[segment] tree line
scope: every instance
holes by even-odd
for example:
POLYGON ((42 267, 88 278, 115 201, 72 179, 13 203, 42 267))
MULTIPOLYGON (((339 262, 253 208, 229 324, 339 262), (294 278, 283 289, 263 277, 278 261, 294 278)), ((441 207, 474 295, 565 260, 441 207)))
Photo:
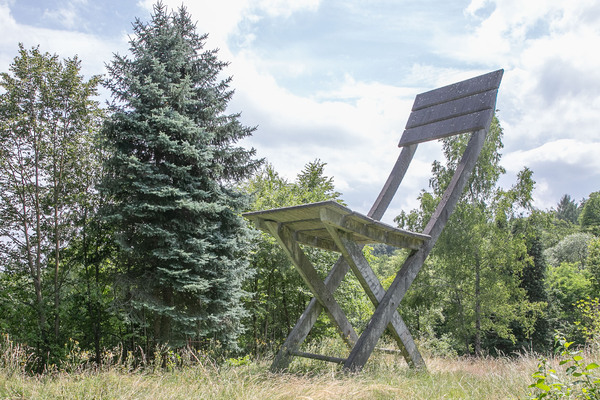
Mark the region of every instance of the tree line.
MULTIPOLYGON (((220 61, 216 50, 205 50, 206 35, 199 35, 185 7, 172 12, 159 2, 149 22, 135 21, 128 55, 116 55, 107 66, 108 77, 83 78, 78 57, 64 59, 21 44, 9 71, 0 76, 0 331, 36 349, 37 369, 64 359, 73 340, 100 362, 103 349, 121 346, 124 352, 141 349, 148 355, 156 345, 183 346, 258 355, 269 354, 281 344, 312 297, 274 239, 255 230, 240 216, 242 212, 327 200, 344 201, 319 159, 308 163, 292 182, 285 179, 253 152, 236 144, 256 130, 241 123, 238 114, 227 114, 227 105, 232 96, 231 78, 222 78, 227 63, 220 61), (96 100, 100 84, 113 94, 105 108, 96 100)), ((532 206, 533 172, 525 168, 509 190, 498 188, 503 131, 495 118, 485 148, 461 201, 434 250, 398 310, 422 345, 434 352, 477 355, 526 349, 548 350, 554 330, 560 330, 582 341, 599 333, 592 328, 599 317, 592 303, 600 288, 600 191, 577 203, 566 194, 553 210, 539 211, 532 206)), ((420 207, 397 216, 398 226, 420 231, 443 193, 466 143, 463 136, 442 140, 446 163, 434 162, 430 187, 419 195, 420 207)), ((348 275, 335 296, 358 330, 365 326, 373 310, 355 277, 348 275)), ((383 283, 390 283, 407 253, 378 244, 363 250, 383 283)), ((338 256, 309 248, 307 254, 322 275, 338 256)), ((327 320, 322 316, 311 333, 312 341, 333 334, 327 320)))

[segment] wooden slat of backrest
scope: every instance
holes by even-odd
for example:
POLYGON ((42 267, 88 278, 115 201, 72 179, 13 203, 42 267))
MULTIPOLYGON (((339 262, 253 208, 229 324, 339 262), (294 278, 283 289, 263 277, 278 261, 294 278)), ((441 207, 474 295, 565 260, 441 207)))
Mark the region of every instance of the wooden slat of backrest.
POLYGON ((486 129, 489 127, 493 114, 493 109, 491 109, 465 115, 428 124, 405 130, 401 139, 400 147, 431 140, 438 139, 458 134, 486 129))
POLYGON ((494 111, 496 100, 497 92, 504 70, 499 70, 487 74, 417 95, 408 123, 399 144, 401 147, 462 133, 475 131, 488 128, 494 111))
POLYGON ((412 112, 406 125, 406 129, 413 128, 444 120, 494 108, 497 93, 497 89, 450 101, 432 106, 412 112))
POLYGON ((412 110, 414 111, 441 103, 484 92, 498 88, 502 78, 503 70, 501 69, 496 71, 436 89, 417 95, 412 110))

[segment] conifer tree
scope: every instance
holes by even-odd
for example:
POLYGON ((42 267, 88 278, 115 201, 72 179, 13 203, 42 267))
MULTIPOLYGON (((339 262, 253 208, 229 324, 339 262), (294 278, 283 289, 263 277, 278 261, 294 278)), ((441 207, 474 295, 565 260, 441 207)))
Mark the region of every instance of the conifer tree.
POLYGON ((582 228, 586 231, 591 233, 596 236, 600 236, 600 192, 593 192, 586 201, 580 216, 580 224, 582 228))
POLYGON ((254 151, 237 146, 235 142, 252 134, 255 129, 241 125, 238 114, 229 115, 224 112, 233 93, 229 88, 231 78, 221 80, 220 75, 227 63, 218 60, 216 50, 204 50, 207 35, 199 35, 185 7, 172 12, 159 2, 148 24, 136 19, 130 45, 131 56, 116 55, 108 67, 109 77, 107 85, 112 91, 111 116, 103 130, 110 153, 103 189, 113 201, 104 213, 116 232, 122 255, 123 271, 122 278, 132 320, 148 339, 175 344, 184 339, 202 340, 215 339, 229 348, 236 348, 235 342, 242 329, 239 322, 244 313, 240 300, 242 281, 250 274, 246 258, 248 230, 240 214, 248 198, 233 187, 236 182, 251 175, 261 162, 253 158, 254 151))
POLYGON ((557 218, 566 221, 570 222, 573 224, 577 224, 578 216, 579 218, 580 211, 576 202, 572 200, 568 194, 565 194, 560 200, 557 206, 556 213, 555 213, 557 218))

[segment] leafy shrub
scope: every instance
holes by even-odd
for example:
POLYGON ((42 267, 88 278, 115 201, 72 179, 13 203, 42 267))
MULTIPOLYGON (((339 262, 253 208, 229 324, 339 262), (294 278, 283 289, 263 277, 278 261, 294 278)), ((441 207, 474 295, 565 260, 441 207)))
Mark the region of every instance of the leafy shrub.
POLYGON ((587 298, 578 301, 575 305, 582 315, 582 321, 577 321, 575 323, 586 337, 590 344, 598 350, 600 347, 600 298, 596 297, 592 299, 589 295, 587 298))
POLYGON ((528 387, 533 388, 530 399, 551 399, 572 398, 581 399, 600 400, 600 377, 591 372, 600 367, 596 362, 585 363, 581 350, 574 350, 569 348, 574 342, 568 342, 564 337, 557 335, 555 339, 556 353, 560 352, 560 358, 559 365, 565 368, 564 374, 561 374, 551 366, 546 358, 542 358, 539 363, 537 371, 532 376, 536 381, 528 387))

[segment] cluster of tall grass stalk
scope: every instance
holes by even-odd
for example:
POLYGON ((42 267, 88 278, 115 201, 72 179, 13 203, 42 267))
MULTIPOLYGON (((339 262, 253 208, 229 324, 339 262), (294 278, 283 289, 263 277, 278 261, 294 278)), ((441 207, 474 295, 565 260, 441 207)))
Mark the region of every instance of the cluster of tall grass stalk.
MULTIPOLYGON (((92 362, 89 354, 72 342, 67 360, 63 364, 50 366, 42 373, 31 373, 29 367, 35 362, 33 350, 13 342, 4 334, 0 342, 0 399, 280 399, 525 399, 531 397, 532 390, 529 386, 539 363, 537 355, 528 353, 507 357, 492 357, 474 358, 425 355, 428 371, 417 371, 409 369, 401 357, 388 354, 375 354, 361 373, 346 373, 337 365, 314 360, 296 358, 287 373, 275 374, 269 372, 270 358, 252 359, 248 357, 217 360, 208 353, 186 348, 175 351, 165 347, 157 347, 153 354, 125 353, 119 348, 104 351, 101 363, 92 362)), ((343 346, 333 340, 321 342, 307 350, 324 353, 344 352, 343 346)), ((560 359, 550 357, 546 365, 559 367, 560 359)), ((597 352, 584 355, 589 358, 599 359, 597 352)))

